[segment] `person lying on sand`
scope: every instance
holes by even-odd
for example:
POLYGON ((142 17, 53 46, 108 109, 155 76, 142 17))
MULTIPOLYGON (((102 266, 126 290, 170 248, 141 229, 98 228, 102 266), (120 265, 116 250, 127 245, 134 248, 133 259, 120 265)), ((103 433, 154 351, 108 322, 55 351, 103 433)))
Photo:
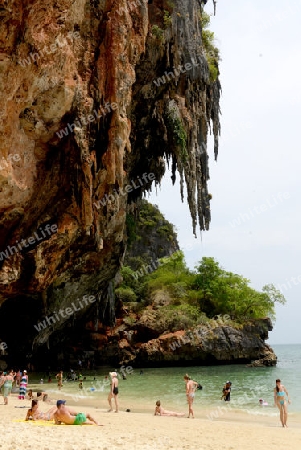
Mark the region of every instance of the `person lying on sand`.
POLYGON ((42 400, 42 401, 50 404, 52 403, 48 396, 49 395, 45 392, 39 391, 37 391, 37 400, 42 400))
POLYGON ((154 415, 165 416, 169 416, 182 417, 186 414, 184 413, 177 413, 172 411, 166 410, 161 407, 160 401, 159 399, 156 403, 156 406, 154 415))
POLYGON ((32 389, 29 389, 28 393, 26 397, 27 398, 30 400, 41 400, 50 404, 52 403, 50 399, 49 398, 47 393, 42 391, 37 391, 35 397, 35 394, 32 389))
POLYGON ((54 414, 57 409, 55 406, 45 413, 39 411, 38 406, 38 401, 36 400, 32 400, 32 404, 30 409, 28 411, 25 419, 26 421, 31 420, 35 420, 33 421, 39 420, 43 420, 48 421, 53 420, 54 416, 54 414))
POLYGON ((26 397, 27 399, 32 400, 33 398, 33 393, 32 389, 29 389, 26 397))
POLYGON ((65 406, 66 400, 57 400, 57 409, 54 415, 55 424, 59 425, 62 423, 69 425, 100 425, 90 414, 78 413, 65 406))

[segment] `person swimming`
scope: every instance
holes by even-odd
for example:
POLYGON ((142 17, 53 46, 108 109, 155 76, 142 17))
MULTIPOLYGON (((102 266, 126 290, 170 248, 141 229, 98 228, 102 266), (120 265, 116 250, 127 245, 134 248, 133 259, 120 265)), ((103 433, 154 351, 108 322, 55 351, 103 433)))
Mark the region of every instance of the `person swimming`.
POLYGON ((277 406, 280 412, 280 420, 282 424, 283 427, 287 427, 287 403, 285 398, 285 394, 286 394, 288 398, 288 402, 290 405, 290 401, 288 392, 285 387, 281 384, 281 380, 280 379, 276 379, 276 386, 274 389, 274 406, 277 406))

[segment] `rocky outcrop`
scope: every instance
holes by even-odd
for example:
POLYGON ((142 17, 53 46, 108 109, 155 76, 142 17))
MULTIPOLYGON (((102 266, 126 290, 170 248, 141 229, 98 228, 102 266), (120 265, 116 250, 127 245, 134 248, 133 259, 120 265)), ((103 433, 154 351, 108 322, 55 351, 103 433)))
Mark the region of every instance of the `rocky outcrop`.
POLYGON ((277 357, 275 354, 273 350, 270 346, 266 345, 264 350, 261 354, 261 355, 260 359, 253 360, 251 364, 248 364, 248 367, 269 367, 276 366, 277 362, 277 357))
POLYGON ((173 332, 164 332, 164 324, 156 321, 155 314, 149 313, 130 325, 128 320, 125 324, 122 320, 117 327, 109 332, 105 345, 101 345, 101 360, 114 365, 125 364, 148 367, 155 367, 167 365, 212 365, 237 363, 246 364, 253 367, 268 366, 276 366, 277 358, 273 351, 265 342, 268 336, 268 330, 272 328, 269 319, 256 320, 238 328, 233 325, 222 324, 217 322, 212 322, 192 328, 187 331, 181 330, 173 332), (252 361, 260 359, 260 363, 252 361))
POLYGON ((127 251, 124 260, 124 265, 129 266, 132 270, 137 271, 143 275, 158 268, 160 258, 168 257, 179 250, 179 245, 177 240, 177 236, 174 230, 174 226, 169 222, 164 217, 157 206, 151 204, 144 199, 135 204, 135 208, 131 207, 132 213, 128 213, 128 242, 127 251))

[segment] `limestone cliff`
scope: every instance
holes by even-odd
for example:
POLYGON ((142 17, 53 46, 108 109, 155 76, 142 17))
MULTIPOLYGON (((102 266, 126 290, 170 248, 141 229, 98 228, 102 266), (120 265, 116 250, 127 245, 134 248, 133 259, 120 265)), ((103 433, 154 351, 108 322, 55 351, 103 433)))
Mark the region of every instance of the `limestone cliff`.
POLYGON ((126 216, 129 206, 155 183, 159 183, 165 171, 164 159, 171 163, 174 179, 176 171, 180 173, 181 184, 186 183, 194 231, 198 220, 201 229, 208 229, 210 221, 210 196, 207 191, 208 169, 207 136, 211 122, 217 157, 219 126, 219 81, 210 79, 201 39, 200 3, 192 0, 0 0, 0 104, 0 214, 0 338, 7 343, 9 354, 24 355, 43 343, 50 346, 53 332, 71 326, 89 316, 108 324, 114 324, 115 312, 112 286, 126 249, 126 216), (82 303, 72 315, 59 313, 86 295, 96 297, 93 303, 82 303), (55 318, 38 335, 34 325, 46 316, 55 318), (16 343, 16 332, 18 337, 26 335, 26 340, 16 343))
POLYGON ((247 364, 254 367, 275 366, 277 362, 277 358, 270 346, 264 342, 268 337, 268 331, 273 329, 269 319, 255 320, 239 329, 233 325, 225 323, 220 319, 207 324, 200 325, 194 328, 169 332, 165 332, 164 322, 158 320, 155 309, 151 309, 138 316, 136 320, 119 323, 108 335, 106 339, 106 344, 102 346, 102 359, 115 365, 120 364, 126 364, 145 367, 202 365, 234 364, 247 364))

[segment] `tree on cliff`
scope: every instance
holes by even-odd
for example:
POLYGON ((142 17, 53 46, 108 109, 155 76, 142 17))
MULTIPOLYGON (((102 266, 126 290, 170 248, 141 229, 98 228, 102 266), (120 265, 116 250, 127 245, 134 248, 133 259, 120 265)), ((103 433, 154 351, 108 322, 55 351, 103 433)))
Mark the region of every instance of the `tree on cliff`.
POLYGON ((128 250, 125 260, 125 264, 122 268, 119 284, 115 286, 115 294, 120 306, 119 310, 123 311, 122 306, 125 302, 130 309, 130 302, 142 311, 153 303, 159 316, 172 318, 166 325, 167 330, 174 318, 174 314, 178 314, 183 322, 183 316, 192 326, 209 321, 220 315, 229 315, 233 322, 241 323, 253 319, 269 318, 275 321, 275 303, 285 304, 285 298, 272 284, 264 286, 260 292, 250 287, 250 281, 241 275, 224 270, 213 257, 203 257, 193 271, 187 267, 183 252, 179 250, 177 239, 172 225, 164 217, 156 206, 142 200, 137 211, 131 213, 130 220, 127 224, 132 231, 133 239, 128 242, 128 250))
POLYGON ((201 310, 211 317, 218 314, 229 314, 233 320, 244 320, 260 318, 267 316, 274 320, 275 318, 275 303, 285 304, 285 299, 282 293, 271 284, 267 285, 262 288, 262 292, 257 291, 249 286, 250 281, 240 275, 225 271, 219 265, 219 263, 210 257, 203 257, 200 263, 196 268, 197 272, 195 277, 194 288, 198 290, 201 310))

